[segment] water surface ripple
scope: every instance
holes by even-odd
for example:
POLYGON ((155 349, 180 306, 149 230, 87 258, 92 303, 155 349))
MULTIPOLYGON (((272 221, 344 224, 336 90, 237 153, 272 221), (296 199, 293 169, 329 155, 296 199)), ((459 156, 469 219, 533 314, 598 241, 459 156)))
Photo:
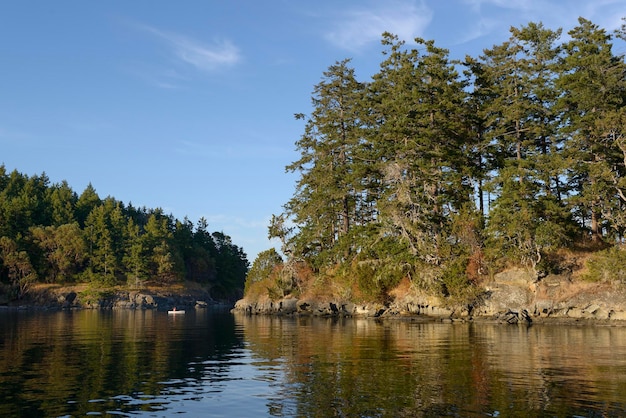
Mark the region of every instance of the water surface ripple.
POLYGON ((534 417, 605 417, 626 415, 626 327, 577 325, 559 326, 541 325, 525 327, 472 323, 460 324, 425 323, 412 320, 250 317, 221 312, 198 310, 173 317, 161 312, 147 311, 0 312, 0 416, 23 417, 141 416, 152 417, 188 416, 219 417, 426 417, 437 416, 534 417))

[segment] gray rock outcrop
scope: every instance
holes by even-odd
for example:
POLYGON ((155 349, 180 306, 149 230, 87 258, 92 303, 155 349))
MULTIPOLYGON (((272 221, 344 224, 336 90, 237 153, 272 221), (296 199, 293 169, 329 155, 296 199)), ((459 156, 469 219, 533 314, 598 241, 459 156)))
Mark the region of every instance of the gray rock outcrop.
POLYGON ((274 301, 267 298, 260 300, 239 300, 232 311, 252 314, 341 316, 377 317, 414 316, 448 321, 484 318, 507 324, 530 324, 550 318, 579 321, 583 320, 616 321, 626 321, 626 286, 596 283, 574 282, 566 275, 548 275, 540 280, 528 271, 523 269, 513 269, 495 275, 491 281, 483 286, 483 291, 472 301, 466 305, 455 305, 442 298, 425 295, 408 294, 397 298, 389 304, 364 304, 335 300, 308 300, 289 297, 274 301))

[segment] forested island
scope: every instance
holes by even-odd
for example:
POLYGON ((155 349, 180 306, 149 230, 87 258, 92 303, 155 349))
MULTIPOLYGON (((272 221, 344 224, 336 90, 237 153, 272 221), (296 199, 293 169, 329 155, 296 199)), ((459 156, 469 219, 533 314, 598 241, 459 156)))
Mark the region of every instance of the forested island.
MULTIPOLYGON (((622 295, 620 286, 626 281, 626 252, 623 247, 626 222, 626 25, 611 33, 582 17, 567 35, 534 22, 511 30, 509 40, 484 50, 482 55, 458 61, 449 59, 449 51, 421 38, 409 45, 391 33, 383 33, 381 69, 367 81, 358 80, 348 58, 331 65, 313 90, 311 115, 294 115, 305 122, 304 132, 296 145, 301 157, 285 169, 298 175, 294 193, 281 214, 273 215, 268 235, 281 241, 280 253, 273 248, 258 255, 247 277, 245 297, 237 307, 248 312, 306 312, 317 301, 333 301, 321 311, 354 313, 358 304, 377 303, 382 311, 400 299, 413 301, 414 310, 436 305, 453 311, 461 306, 467 315, 495 292, 493 283, 516 282, 535 299, 534 314, 549 314, 559 302, 545 292, 573 284, 594 284, 596 293, 622 295), (544 291, 543 306, 537 304, 539 290, 544 291)), ((533 301, 527 300, 513 304, 524 309, 533 301)), ((598 306, 578 309, 601 312, 598 306)))
POLYGON ((110 293, 116 288, 141 290, 148 286, 171 288, 188 281, 203 289, 215 300, 235 300, 242 295, 244 282, 249 264, 243 249, 235 245, 229 236, 221 232, 209 233, 207 221, 202 217, 195 225, 188 219, 179 220, 159 209, 138 208, 110 197, 100 198, 90 183, 79 196, 66 181, 52 184, 46 174, 28 176, 15 170, 9 173, 4 165, 0 165, 0 302, 6 304, 23 300, 33 288, 44 284, 60 286, 86 285, 91 298, 110 293))

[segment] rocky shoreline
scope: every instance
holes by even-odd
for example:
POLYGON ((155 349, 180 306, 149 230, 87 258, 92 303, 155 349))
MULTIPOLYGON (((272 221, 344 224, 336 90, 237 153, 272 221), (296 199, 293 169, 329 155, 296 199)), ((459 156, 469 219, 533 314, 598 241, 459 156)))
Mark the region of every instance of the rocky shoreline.
POLYGON ((360 317, 450 322, 479 321, 491 321, 508 324, 567 323, 585 323, 626 325, 626 285, 613 283, 591 283, 572 280, 568 275, 552 275, 536 280, 528 271, 518 269, 499 273, 489 282, 484 284, 478 297, 467 304, 452 304, 445 299, 410 291, 392 292, 393 300, 388 303, 363 303, 341 300, 320 300, 312 298, 287 296, 281 299, 273 300, 266 296, 254 300, 242 299, 233 304, 213 300, 207 290, 196 287, 129 289, 93 289, 86 286, 42 286, 32 289, 26 297, 20 301, 0 304, 0 309, 27 309, 50 310, 77 309, 117 309, 166 311, 175 307, 179 309, 232 308, 232 312, 253 315, 271 315, 360 317))
POLYGON ((91 289, 84 286, 57 287, 53 286, 41 286, 31 290, 23 300, 2 304, 0 309, 19 309, 24 310, 29 309, 50 310, 89 309, 108 309, 151 310, 166 311, 175 307, 179 309, 200 309, 214 307, 222 307, 229 308, 233 305, 214 300, 206 290, 198 288, 194 289, 140 289, 136 290, 118 289, 91 289))
POLYGON ((571 277, 554 275, 537 280, 527 270, 517 269, 498 274, 488 283, 484 284, 478 296, 468 304, 454 305, 444 299, 408 291, 396 295, 391 303, 360 303, 338 300, 315 300, 289 296, 275 301, 265 297, 255 300, 240 299, 232 311, 253 315, 276 315, 349 316, 379 318, 412 318, 448 322, 478 320, 494 321, 509 324, 527 324, 547 322, 609 323, 615 325, 626 325, 626 286, 622 284, 594 283, 572 281, 571 277))

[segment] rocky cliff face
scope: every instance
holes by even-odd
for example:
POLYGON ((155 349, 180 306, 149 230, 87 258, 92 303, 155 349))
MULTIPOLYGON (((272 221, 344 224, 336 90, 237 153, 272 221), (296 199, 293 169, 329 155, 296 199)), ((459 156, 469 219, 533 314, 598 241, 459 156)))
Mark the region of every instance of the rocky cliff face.
POLYGON ((618 285, 578 282, 573 282, 570 277, 553 275, 537 280, 528 272, 522 269, 506 271, 496 275, 492 281, 484 285, 479 297, 465 305, 452 305, 444 299, 425 295, 418 295, 408 292, 397 294, 394 300, 387 304, 368 303, 360 304, 354 302, 333 300, 329 301, 298 299, 291 297, 273 301, 267 297, 257 300, 242 299, 236 303, 234 311, 250 314, 349 316, 383 317, 388 316, 417 316, 448 321, 478 318, 491 319, 507 323, 527 323, 552 318, 574 320, 611 320, 626 321, 626 286, 618 285))

